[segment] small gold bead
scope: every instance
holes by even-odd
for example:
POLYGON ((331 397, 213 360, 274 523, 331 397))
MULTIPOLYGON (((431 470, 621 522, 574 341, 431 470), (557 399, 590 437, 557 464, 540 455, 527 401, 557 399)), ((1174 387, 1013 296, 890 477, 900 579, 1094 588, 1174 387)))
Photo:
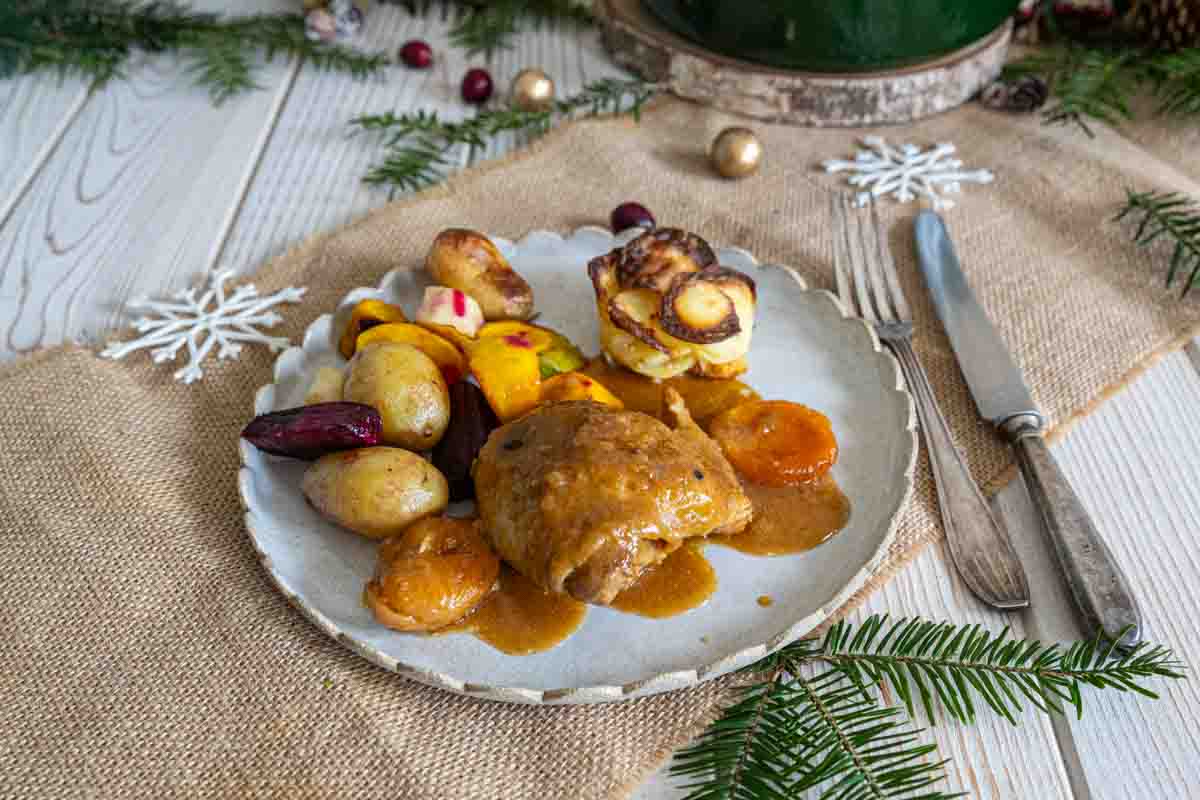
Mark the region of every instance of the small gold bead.
POLYGON ((730 178, 741 178, 754 173, 759 169, 764 155, 762 143, 752 130, 742 127, 731 127, 724 130, 714 139, 710 149, 710 161, 720 175, 730 178))
POLYGON ((513 79, 510 88, 510 104, 516 109, 526 111, 544 111, 552 108, 555 98, 555 83, 543 70, 531 68, 520 71, 513 79))

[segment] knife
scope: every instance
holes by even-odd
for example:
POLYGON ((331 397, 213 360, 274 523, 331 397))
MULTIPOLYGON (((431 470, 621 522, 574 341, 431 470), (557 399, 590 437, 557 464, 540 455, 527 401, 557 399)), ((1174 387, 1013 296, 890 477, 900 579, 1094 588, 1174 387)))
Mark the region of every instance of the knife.
POLYGON ((1088 636, 1100 633, 1123 648, 1135 647, 1142 639, 1141 615, 1127 580, 1042 438, 1045 422, 999 334, 976 299, 964 275, 941 216, 924 209, 914 222, 918 260, 933 302, 980 415, 996 426, 997 432, 1011 444, 1031 499, 1038 511, 1088 636))

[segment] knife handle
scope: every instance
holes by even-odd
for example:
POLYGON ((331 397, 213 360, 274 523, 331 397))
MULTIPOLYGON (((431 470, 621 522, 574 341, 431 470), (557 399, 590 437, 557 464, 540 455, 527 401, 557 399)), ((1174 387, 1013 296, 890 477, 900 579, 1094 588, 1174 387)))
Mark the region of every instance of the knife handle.
POLYGON ((1005 529, 993 515, 954 443, 924 370, 908 340, 896 339, 887 342, 896 354, 914 398, 934 475, 938 499, 950 554, 962 579, 983 602, 1000 609, 1022 608, 1029 605, 1029 593, 1025 574, 1005 529))
POLYGON ((1021 415, 1005 422, 1001 428, 1010 438, 1031 499, 1044 523, 1044 528, 1052 543, 1060 566, 1083 622, 1085 635, 1092 638, 1099 632, 1122 648, 1131 648, 1140 643, 1142 635, 1141 615, 1128 581, 1044 441, 1040 418, 1030 415, 1021 415))

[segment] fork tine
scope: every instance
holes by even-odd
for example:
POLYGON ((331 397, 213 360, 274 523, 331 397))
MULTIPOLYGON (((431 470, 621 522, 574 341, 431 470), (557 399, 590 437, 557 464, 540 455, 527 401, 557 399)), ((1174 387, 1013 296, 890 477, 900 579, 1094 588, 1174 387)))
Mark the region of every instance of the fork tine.
POLYGON ((883 261, 888 251, 885 232, 878 211, 877 205, 872 198, 869 203, 870 209, 870 224, 864 220, 860 222, 859 231, 862 241, 864 259, 869 280, 869 291, 873 294, 880 321, 886 323, 896 321, 885 280, 883 261))
POLYGON ((869 291, 872 281, 867 271, 869 263, 872 259, 868 243, 864 237, 864 226, 858 215, 849 211, 848 201, 843 198, 844 212, 852 221, 847 226, 848 252, 854 290, 860 309, 860 317, 870 322, 878 322, 879 318, 872 303, 869 291), (849 235, 849 227, 854 227, 857 235, 849 235))
POLYGON ((831 195, 831 208, 834 270, 838 297, 850 316, 858 316, 855 300, 851 290, 848 243, 849 237, 848 224, 843 193, 838 192, 831 195))
POLYGON ((895 308, 898 321, 903 322, 911 322, 912 316, 900 283, 895 263, 888 244, 886 231, 873 204, 872 209, 872 215, 879 247, 878 259, 883 271, 892 304, 895 308))

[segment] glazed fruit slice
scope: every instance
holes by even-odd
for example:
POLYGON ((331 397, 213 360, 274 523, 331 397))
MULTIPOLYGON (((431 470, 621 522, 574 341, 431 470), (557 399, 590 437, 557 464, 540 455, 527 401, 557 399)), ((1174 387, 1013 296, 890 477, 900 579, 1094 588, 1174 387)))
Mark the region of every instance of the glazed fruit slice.
POLYGON ((397 306, 379 300, 370 299, 359 302, 352 310, 350 318, 339 342, 339 351, 347 360, 354 355, 358 337, 365 331, 376 326, 389 323, 406 322, 407 319, 402 309, 397 306))
POLYGON ((541 384, 541 403, 548 403, 584 400, 592 400, 617 408, 624 408, 623 402, 596 379, 581 372, 570 372, 549 378, 541 384))
POLYGON ((380 444, 382 432, 382 417, 376 409, 368 405, 352 402, 326 402, 273 412, 256 417, 242 431, 241 436, 260 450, 277 455, 305 460, 314 460, 325 454, 349 449, 371 447, 380 444))
POLYGON ((717 416, 709 426, 709 433, 720 445, 730 463, 746 478, 755 483, 767 486, 792 486, 810 483, 825 475, 837 460, 838 450, 830 422, 823 414, 800 404, 787 401, 765 401, 759 400, 741 404, 717 416))
POLYGON ((545 378, 580 369, 586 363, 580 351, 564 336, 550 329, 528 323, 517 321, 502 321, 485 324, 480 330, 479 339, 502 338, 512 346, 532 349, 538 356, 541 377, 545 378))
POLYGON ((538 355, 531 347, 513 343, 506 337, 483 337, 471 350, 469 365, 491 407, 502 422, 507 422, 520 416, 536 407, 540 401, 541 379, 538 355))
POLYGON ((360 350, 371 344, 379 342, 391 342, 411 345, 426 354, 437 365, 449 386, 462 379, 466 371, 466 362, 459 349, 445 339, 421 326, 407 323, 391 323, 376 326, 369 329, 359 336, 355 349, 360 350))

